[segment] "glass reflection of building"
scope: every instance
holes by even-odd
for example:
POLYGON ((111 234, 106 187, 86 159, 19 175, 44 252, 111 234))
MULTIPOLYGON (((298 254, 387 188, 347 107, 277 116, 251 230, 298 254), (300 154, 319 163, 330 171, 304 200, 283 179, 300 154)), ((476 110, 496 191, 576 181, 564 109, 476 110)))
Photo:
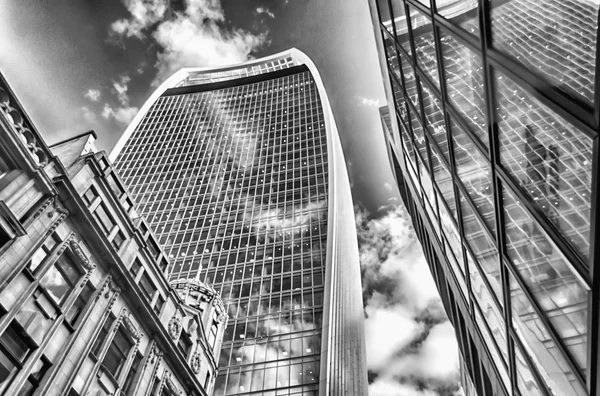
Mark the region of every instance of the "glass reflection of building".
POLYGON ((269 395, 366 394, 367 379, 365 363, 360 273, 352 203, 348 178, 336 128, 321 80, 312 62, 298 50, 294 49, 277 55, 222 69, 183 69, 170 78, 154 92, 118 142, 111 156, 145 216, 171 258, 170 280, 195 278, 212 285, 220 292, 230 314, 219 363, 220 369, 215 388, 215 395, 269 395))
POLYGON ((461 351, 463 384, 467 395, 599 395, 599 332, 600 278, 593 270, 600 262, 598 220, 598 138, 600 115, 600 88, 596 55, 599 2, 586 0, 549 1, 527 0, 370 0, 383 74, 392 115, 386 135, 396 176, 448 313, 455 327, 461 351))

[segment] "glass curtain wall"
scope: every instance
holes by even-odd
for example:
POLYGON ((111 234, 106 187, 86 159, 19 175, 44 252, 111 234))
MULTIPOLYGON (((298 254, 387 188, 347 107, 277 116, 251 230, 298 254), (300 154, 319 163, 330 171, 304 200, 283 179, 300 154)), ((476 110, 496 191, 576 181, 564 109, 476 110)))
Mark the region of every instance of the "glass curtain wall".
MULTIPOLYGON (((326 135, 321 101, 311 73, 305 69, 276 78, 264 73, 259 81, 239 83, 231 80, 228 87, 189 93, 173 90, 168 91, 156 101, 125 144, 116 161, 119 171, 139 205, 139 211, 146 217, 171 259, 170 279, 195 278, 214 286, 221 294, 230 315, 219 362, 220 368, 214 395, 248 394, 262 395, 298 395, 317 395, 318 388, 326 245, 328 185, 326 135)), ((197 82, 210 83, 257 75, 266 71, 259 68, 255 72, 192 76, 177 89, 188 89, 197 82)), ((283 60, 284 64, 267 71, 289 67, 290 60, 283 60)))
MULTIPOLYGON (((591 315, 598 310, 593 271, 599 255, 593 250, 597 210, 599 103, 596 54, 599 5, 597 1, 478 0, 373 0, 389 73, 389 85, 401 139, 397 146, 415 193, 432 225, 434 243, 440 245, 462 295, 458 295, 469 309, 463 313, 475 325, 484 342, 505 395, 588 395, 589 388, 597 389, 596 379, 598 367, 597 322, 591 315)), ((475 388, 469 378, 468 392, 475 388)))

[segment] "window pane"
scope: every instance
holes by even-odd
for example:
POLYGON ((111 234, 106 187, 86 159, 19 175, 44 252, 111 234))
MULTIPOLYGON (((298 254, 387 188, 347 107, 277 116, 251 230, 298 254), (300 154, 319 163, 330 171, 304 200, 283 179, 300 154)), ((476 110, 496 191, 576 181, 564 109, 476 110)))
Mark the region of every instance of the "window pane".
POLYGON ((573 373, 571 368, 553 340, 523 291, 513 276, 509 274, 513 326, 517 334, 524 344, 527 352, 531 357, 540 371, 544 380, 553 393, 557 395, 574 395, 581 396, 588 395, 573 373))
POLYGON ((488 143, 485 113, 485 95, 482 60, 478 55, 459 42, 451 35, 442 30, 440 38, 443 57, 443 63, 448 99, 453 106, 455 110, 459 111, 470 128, 487 148, 488 143))
POLYGON ((100 204, 96 209, 94 213, 94 215, 106 233, 109 233, 112 228, 113 228, 114 224, 112 218, 111 218, 103 204, 100 204))
POLYGON ((516 0, 511 1, 499 0, 492 0, 490 7, 492 23, 493 43, 497 48, 512 55, 528 69, 544 77, 552 83, 571 94, 591 102, 593 101, 596 35, 598 23, 598 2, 579 0, 560 1, 516 0))
POLYGON ((430 132, 435 142, 440 149, 447 162, 450 162, 448 142, 447 138, 444 115, 440 101, 434 93, 425 84, 421 84, 421 90, 423 98, 423 103, 425 115, 425 119, 430 132))
POLYGON ((419 94, 416 83, 413 66, 408 62, 405 55, 399 52, 404 80, 406 94, 410 99, 414 106, 418 109, 420 108, 419 101, 419 94))
POLYGON ((519 347, 515 344, 515 361, 517 377, 517 385, 520 391, 523 396, 545 396, 541 389, 528 364, 525 360, 524 356, 519 347))
POLYGON ((500 150, 502 164, 508 169, 514 179, 537 207, 561 232, 564 238, 574 246, 584 259, 588 261, 590 222, 592 171, 592 141, 577 128, 555 113, 500 73, 496 73, 500 150))
POLYGON ((587 336, 587 325, 588 309, 587 305, 589 288, 585 285, 551 240, 545 234, 535 220, 531 217, 508 189, 504 188, 503 193, 504 210, 506 222, 507 253, 537 302, 546 314, 560 336, 564 339, 565 343, 582 370, 586 370, 587 336))
POLYGON ((442 161, 437 151, 432 148, 431 151, 432 156, 431 156, 434 173, 435 182, 442 194, 444 199, 452 214, 452 219, 456 222, 457 219, 456 204, 453 187, 452 179, 449 171, 446 166, 442 161))
POLYGON ((437 11, 439 14, 452 22, 460 26, 464 29, 473 34, 479 36, 478 4, 478 0, 435 0, 437 11))
POLYGON ((411 7, 410 9, 411 17, 411 26, 416 54, 417 63, 433 83, 439 88, 439 79, 435 44, 431 20, 423 14, 411 7))
POLYGON ((396 37, 398 41, 401 45, 404 50, 409 54, 411 54, 411 50, 409 41, 407 24, 405 15, 404 0, 391 0, 393 13, 396 29, 396 37))
MULTIPOLYGON (((471 208, 466 202, 462 194, 460 194, 461 202, 461 207, 465 237, 474 254, 477 261, 492 287, 499 301, 502 301, 502 295, 500 267, 498 252, 493 241, 485 230, 483 225, 475 215, 471 208)), ((474 265, 470 261, 469 266, 474 265)))
POLYGON ((466 190, 477 211, 483 218, 492 234, 496 234, 495 211, 492 184, 492 176, 490 166, 483 155, 464 131, 451 119, 451 130, 453 139, 456 170, 459 178, 466 190))
POLYGON ((40 283, 45 288, 55 301, 56 303, 60 304, 67 295, 70 290, 71 290, 71 286, 56 267, 52 265, 41 280, 40 283))

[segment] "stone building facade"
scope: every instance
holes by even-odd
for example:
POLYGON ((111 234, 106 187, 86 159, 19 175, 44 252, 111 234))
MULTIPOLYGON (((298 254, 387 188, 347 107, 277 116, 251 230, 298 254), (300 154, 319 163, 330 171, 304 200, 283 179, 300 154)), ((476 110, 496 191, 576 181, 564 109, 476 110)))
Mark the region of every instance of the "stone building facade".
POLYGON ((217 361, 227 320, 223 305, 215 290, 195 279, 170 286, 165 276, 170 264, 146 222, 136 213, 134 203, 105 155, 94 148, 95 132, 89 132, 51 147, 47 146, 4 79, 0 75, 0 395, 170 396, 211 394, 217 372, 217 361))

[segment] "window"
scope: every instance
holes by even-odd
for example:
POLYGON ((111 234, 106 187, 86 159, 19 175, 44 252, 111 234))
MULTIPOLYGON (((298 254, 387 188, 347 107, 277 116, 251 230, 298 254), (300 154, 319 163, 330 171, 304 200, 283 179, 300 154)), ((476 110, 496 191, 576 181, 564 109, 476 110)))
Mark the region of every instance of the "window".
POLYGON ((179 351, 183 354, 183 356, 187 358, 188 354, 189 351, 192 345, 192 341, 190 339, 189 334, 185 331, 183 331, 179 339, 178 343, 178 347, 179 351))
POLYGON ((54 265, 50 267, 40 282, 46 291, 54 300, 59 305, 63 303, 74 288, 82 273, 78 266, 65 254, 62 254, 57 260, 54 265))
POLYGON ((213 320, 213 322, 210 331, 208 342, 211 347, 214 347, 215 342, 217 337, 218 327, 218 326, 217 322, 213 320))
POLYGON ((157 290, 147 272, 144 272, 139 282, 139 285, 142 290, 142 291, 148 300, 148 301, 152 301, 153 296, 156 290, 157 290))
POLYGON ((79 295, 71 308, 66 315, 66 321, 73 326, 77 320, 87 304, 95 290, 91 282, 88 281, 79 295))
POLYGON ((150 253, 154 258, 158 258, 160 252, 159 248, 157 244, 151 236, 149 239, 148 237, 147 243, 148 249, 150 253))
POLYGON ((95 218, 104 230, 106 234, 109 234, 112 229, 115 225, 115 224, 112 218, 109 214, 104 204, 100 204, 96 209, 93 214, 95 218))
POLYGON ((36 250, 32 256, 28 265, 28 269, 33 272, 50 253, 55 246, 61 241, 55 233, 54 233, 45 240, 41 247, 36 250))
POLYGON ((29 375, 27 380, 21 388, 17 396, 29 396, 33 395, 35 391, 39 386, 44 376, 48 370, 50 368, 51 364, 48 359, 43 355, 35 364, 32 369, 29 375))
POLYGON ((122 231, 120 229, 113 238, 111 242, 112 245, 115 249, 118 252, 120 248, 124 242, 126 238, 122 231))
POLYGON ((87 205, 90 206, 98 196, 96 189, 92 186, 84 193, 83 198, 87 205))
POLYGON ((159 294, 155 305, 153 309, 154 309, 154 312, 159 316, 165 303, 165 298, 161 295, 159 294))
POLYGON ((128 396, 132 396, 135 388, 136 378, 140 370, 141 364, 143 357, 140 353, 136 353, 135 357, 130 370, 128 374, 124 385, 123 386, 123 390, 124 394, 128 396))
POLYGON ((94 356, 98 357, 99 355, 105 340, 110 330, 115 319, 111 314, 106 320, 103 326, 94 343, 91 351, 94 356))
POLYGON ((110 173, 106 178, 109 185, 111 189, 115 194, 117 198, 118 200, 124 192, 124 191, 120 184, 117 180, 114 173, 110 173))
POLYGON ((30 351, 32 349, 26 340, 22 331, 16 324, 16 322, 12 322, 11 324, 0 337, 0 391, 7 386, 8 383, 16 372, 22 368, 22 365, 30 351))
POLYGON ((129 271, 134 278, 137 277, 138 274, 142 266, 142 265, 139 259, 136 258, 133 263, 129 270, 129 271))
POLYGON ((130 350, 134 344, 130 337, 125 332, 124 327, 120 326, 115 335, 103 360, 102 364, 107 371, 116 379, 117 379, 127 359, 130 350))

